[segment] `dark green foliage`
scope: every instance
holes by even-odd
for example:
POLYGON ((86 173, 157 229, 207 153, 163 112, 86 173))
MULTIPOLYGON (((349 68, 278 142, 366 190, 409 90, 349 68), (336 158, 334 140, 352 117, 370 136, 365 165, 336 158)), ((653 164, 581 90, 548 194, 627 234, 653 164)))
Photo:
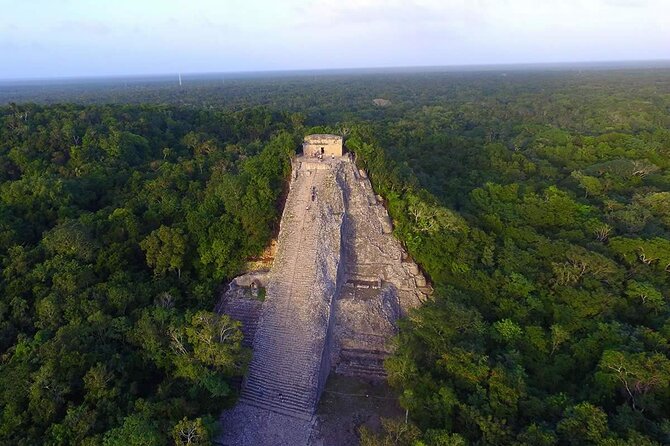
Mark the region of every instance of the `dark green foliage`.
POLYGON ((236 113, 193 111, 157 106, 25 106, 0 108, 0 162, 4 167, 0 184, 0 444, 115 445, 211 444, 219 411, 235 399, 230 380, 243 374, 250 353, 242 348, 239 323, 211 312, 215 302, 215 287, 238 272, 244 260, 264 249, 278 222, 279 201, 296 142, 290 131, 290 117, 257 109, 236 113))
POLYGON ((237 272, 245 259, 259 253, 276 227, 289 157, 305 132, 340 132, 390 209, 396 233, 433 282, 435 298, 402 323, 396 354, 388 361, 389 376, 414 424, 386 420, 380 435, 362 431, 365 444, 670 445, 670 272, 670 72, 655 70, 446 73, 396 73, 356 76, 293 77, 192 82, 178 90, 168 83, 48 88, 37 95, 20 89, 0 91, 1 98, 34 98, 43 101, 172 103, 140 106, 10 105, 0 111, 0 399, 0 441, 12 444, 177 444, 191 431, 200 442, 211 440, 213 414, 232 401, 229 377, 240 374, 246 357, 233 321, 211 316, 213 288, 237 272), (216 327, 232 333, 220 349, 205 348, 216 327), (376 96, 391 99, 392 105, 380 109, 371 102, 376 96), (283 112, 248 106, 262 104, 283 112))
MULTIPOLYGON (((358 163, 367 170, 378 193, 385 197, 395 224, 395 232, 431 278, 435 289, 434 299, 415 312, 403 325, 396 353, 387 363, 391 383, 401 391, 401 402, 424 433, 425 444, 447 444, 434 433, 443 431, 475 444, 668 444, 670 440, 670 303, 670 229, 668 225, 670 149, 668 77, 648 89, 603 75, 602 83, 591 87, 612 92, 610 96, 590 91, 583 98, 576 84, 560 92, 560 99, 529 87, 517 95, 508 94, 504 81, 497 90, 469 94, 479 105, 445 101, 439 107, 410 109, 401 123, 381 119, 353 129, 347 145, 356 151, 358 163), (654 88, 660 96, 642 105, 654 88), (584 120, 586 113, 599 119, 584 120), (412 138, 401 135, 410 130, 412 138)), ((550 90, 560 90, 557 84, 545 83, 550 90)))

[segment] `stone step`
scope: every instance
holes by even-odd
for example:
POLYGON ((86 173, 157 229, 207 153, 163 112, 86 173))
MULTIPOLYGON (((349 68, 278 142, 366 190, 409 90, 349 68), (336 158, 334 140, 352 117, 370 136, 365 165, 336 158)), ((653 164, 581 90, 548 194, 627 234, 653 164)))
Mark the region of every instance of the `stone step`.
POLYGON ((242 401, 255 403, 264 408, 271 409, 271 408, 289 411, 289 414, 295 413, 312 414, 313 412, 313 404, 311 401, 299 402, 292 401, 283 397, 281 399, 277 396, 272 398, 268 398, 263 394, 259 394, 251 392, 242 395, 240 398, 242 401))
MULTIPOLYGON (((316 325, 306 323, 298 327, 293 330, 292 327, 287 327, 284 325, 276 325, 268 323, 269 321, 264 321, 263 326, 259 328, 259 333, 270 335, 267 339, 279 340, 290 343, 292 339, 298 338, 305 339, 304 335, 310 334, 309 329, 316 325)), ((314 341, 322 338, 314 338, 313 336, 309 336, 308 341, 314 341)))
POLYGON ((314 355, 316 353, 320 350, 317 346, 311 345, 303 345, 298 342, 292 343, 285 342, 281 345, 269 342, 265 343, 257 340, 253 345, 258 349, 258 353, 257 357, 264 357, 269 358, 282 357, 289 353, 295 355, 295 360, 300 363, 305 362, 311 362, 314 355), (305 358, 303 360, 298 358, 305 358))
MULTIPOLYGON (((259 354, 255 356, 250 365, 250 369, 256 369, 260 367, 264 367, 271 366, 288 370, 312 370, 317 365, 317 361, 311 361, 302 359, 297 355, 293 358, 286 360, 286 356, 293 356, 292 352, 288 351, 281 355, 275 355, 271 356, 267 355, 259 354)), ((303 358, 307 358, 309 356, 300 356, 303 358)))
POLYGON ((254 385, 262 385, 266 388, 271 389, 285 389, 285 393, 293 393, 309 395, 315 393, 316 386, 312 386, 306 387, 305 383, 314 378, 318 373, 318 369, 312 370, 310 374, 302 373, 294 373, 290 370, 286 370, 274 366, 272 371, 250 370, 246 383, 245 388, 253 388, 254 385))
POLYGON ((285 358, 293 352, 288 351, 281 355, 265 355, 262 353, 255 355, 251 362, 250 367, 264 366, 271 365, 278 367, 281 366, 287 369, 308 370, 312 368, 311 365, 317 362, 306 359, 299 359, 302 358, 310 358, 306 355, 302 356, 295 355, 295 357, 288 360, 285 358))
POLYGON ((259 382, 247 382, 242 392, 242 396, 253 394, 260 398, 269 400, 278 399, 281 393, 281 401, 289 402, 299 406, 309 404, 309 402, 315 398, 315 391, 307 391, 303 392, 292 390, 290 386, 275 386, 270 384, 259 382))
MULTIPOLYGON (((249 366, 249 370, 258 370, 270 366, 276 368, 280 368, 284 371, 290 371, 295 370, 299 371, 306 370, 311 370, 319 366, 317 361, 296 360, 285 360, 288 355, 280 356, 265 356, 261 354, 254 357, 249 366)), ((296 374, 300 374, 298 371, 296 374)))
POLYGON ((237 315, 232 313, 228 315, 233 319, 241 322, 243 330, 250 327, 258 327, 258 321, 259 315, 253 316, 255 315, 237 315))
POLYGON ((359 357, 381 356, 386 357, 392 353, 388 350, 374 349, 365 349, 345 348, 340 349, 340 357, 359 357))
POLYGON ((284 328, 279 328, 275 331, 269 330, 264 326, 258 329, 259 336, 258 347, 264 346, 270 349, 285 351, 286 349, 293 348, 300 345, 304 351, 308 353, 312 349, 311 345, 320 342, 323 338, 314 338, 307 333, 301 338, 302 332, 291 332, 284 328), (306 342, 300 342, 301 339, 306 342))
POLYGON ((266 340, 269 345, 273 345, 278 348, 282 348, 286 345, 292 345, 296 340, 302 345, 310 345, 316 342, 321 342, 325 334, 315 333, 309 331, 321 326, 320 324, 316 324, 312 321, 302 320, 299 318, 293 318, 295 323, 301 327, 295 330, 291 330, 291 327, 287 327, 283 325, 274 325, 264 324, 259 329, 259 333, 265 335, 262 339, 266 340))
POLYGON ((313 345, 322 341, 324 338, 314 338, 305 333, 305 337, 300 337, 301 333, 299 332, 295 333, 285 332, 286 329, 278 329, 274 332, 267 329, 267 327, 260 327, 258 331, 259 334, 257 344, 259 348, 265 347, 266 349, 281 352, 291 349, 300 348, 301 351, 307 354, 313 350, 313 345), (305 342, 299 342, 302 338, 305 342))
POLYGON ((383 379, 387 377, 387 374, 384 368, 378 367, 370 367, 354 364, 339 364, 336 369, 336 373, 347 376, 367 377, 371 377, 383 379))
POLYGON ((270 407, 281 408, 297 412, 303 412, 311 413, 313 404, 311 401, 297 401, 291 400, 283 396, 279 398, 278 394, 272 398, 268 398, 265 393, 260 393, 248 392, 241 395, 240 399, 243 401, 252 401, 261 404, 265 407, 270 408, 270 407))
POLYGON ((259 332, 266 336, 262 339, 265 339, 276 345, 281 345, 281 343, 291 343, 294 338, 308 341, 300 343, 310 343, 320 340, 323 336, 311 333, 312 328, 321 326, 306 318, 296 317, 295 311, 293 315, 285 314, 285 318, 291 318, 294 326, 287 326, 284 319, 277 321, 266 317, 262 324, 259 328, 259 332))
POLYGON ((279 365, 285 363, 290 365, 294 368, 305 368, 305 366, 317 362, 313 360, 314 354, 318 352, 318 349, 310 351, 287 349, 280 352, 270 349, 265 349, 261 346, 252 359, 251 365, 263 363, 267 364, 269 363, 279 365), (292 356, 287 361, 286 356, 292 356))
POLYGON ((259 382, 246 383, 241 393, 242 396, 255 395, 257 399, 263 399, 272 400, 279 399, 279 395, 281 395, 281 399, 298 406, 304 406, 309 405, 311 401, 315 399, 316 392, 312 391, 308 392, 302 392, 292 391, 290 386, 274 386, 259 382))
POLYGON ((298 379, 304 380, 305 377, 309 377, 309 374, 314 372, 314 370, 318 369, 318 364, 305 364, 297 370, 293 362, 288 363, 286 362, 282 363, 278 361, 259 361, 257 362, 252 362, 249 367, 249 376, 251 377, 260 374, 271 377, 275 377, 281 374, 298 379))
POLYGON ((249 396, 241 399, 246 404, 262 409, 289 416, 309 421, 313 418, 313 409, 294 408, 283 405, 276 404, 249 396))
POLYGON ((378 356, 340 356, 337 363, 346 364, 355 364, 368 365, 378 367, 384 367, 384 363, 388 356, 389 355, 378 356))
POLYGON ((319 349, 314 345, 321 342, 321 339, 313 339, 305 337, 305 343, 299 342, 298 337, 285 339, 277 338, 263 338, 262 335, 263 332, 259 332, 259 339, 255 344, 259 349, 264 351, 264 354, 268 354, 272 356, 278 354, 282 355, 289 351, 308 358, 315 352, 319 349))
POLYGON ((318 363, 315 361, 311 362, 309 361, 296 359, 294 360, 286 360, 285 356, 291 356, 290 352, 288 352, 283 356, 263 356, 262 354, 254 357, 249 366, 249 371, 262 371, 269 368, 279 370, 281 368, 282 372, 289 373, 293 375, 299 375, 303 374, 303 371, 310 371, 318 367, 318 363))
POLYGON ((290 375, 285 375, 287 376, 272 374, 256 373, 247 380, 248 383, 263 383, 271 387, 282 386, 291 389, 296 392, 309 393, 315 391, 315 385, 309 385, 306 380, 301 377, 297 378, 290 375))
POLYGON ((294 345, 284 343, 281 347, 271 344, 265 344, 261 341, 256 341, 255 346, 258 350, 258 358, 262 357, 267 358, 284 357, 288 353, 294 354, 296 359, 301 358, 305 358, 304 360, 300 360, 297 362, 311 362, 314 353, 318 351, 318 348, 311 348, 296 342, 294 345))
POLYGON ((223 313, 228 315, 233 319, 242 323, 241 329, 244 336, 243 345, 248 347, 252 345, 255 334, 258 328, 258 324, 261 313, 261 306, 259 301, 257 305, 250 305, 245 302, 236 301, 232 301, 223 309, 223 313))

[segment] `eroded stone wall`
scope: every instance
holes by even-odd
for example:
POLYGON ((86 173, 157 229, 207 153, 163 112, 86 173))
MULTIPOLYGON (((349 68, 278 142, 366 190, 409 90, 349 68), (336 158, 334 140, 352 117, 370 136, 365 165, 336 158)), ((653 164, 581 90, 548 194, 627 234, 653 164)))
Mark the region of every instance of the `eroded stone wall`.
POLYGON ((358 171, 353 163, 347 161, 343 166, 343 180, 341 184, 345 196, 346 210, 343 232, 343 256, 344 266, 343 285, 336 301, 335 316, 335 331, 332 355, 336 372, 347 375, 370 377, 385 377, 383 361, 391 352, 390 340, 396 333, 396 321, 428 297, 430 290, 424 286, 425 280, 415 264, 409 261, 401 245, 392 235, 390 219, 381 201, 374 193, 369 179, 358 171))

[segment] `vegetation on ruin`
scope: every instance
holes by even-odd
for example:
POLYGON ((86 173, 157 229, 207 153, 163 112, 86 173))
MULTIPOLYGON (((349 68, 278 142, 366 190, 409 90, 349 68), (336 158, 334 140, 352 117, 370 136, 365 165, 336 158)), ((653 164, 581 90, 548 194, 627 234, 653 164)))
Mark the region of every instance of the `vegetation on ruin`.
POLYGON ((178 444, 189 431, 204 443, 212 434, 213 417, 234 398, 228 383, 243 371, 246 358, 235 323, 212 313, 214 288, 235 274, 247 258, 261 252, 275 228, 289 158, 305 132, 343 132, 358 161, 387 202, 396 233, 433 282, 434 298, 403 322, 396 355, 388 360, 389 379, 409 413, 410 426, 403 419, 384 422, 386 433, 362 432, 363 444, 464 445, 645 445, 670 444, 670 71, 666 70, 384 74, 226 81, 225 85, 203 82, 179 89, 167 85, 42 91, 42 98, 0 91, 0 99, 76 102, 81 105, 10 105, 0 111, 0 442, 12 444, 109 444, 178 444), (375 107, 373 98, 391 99, 392 106, 375 107), (143 105, 102 105, 98 102, 147 102, 143 105), (223 329, 227 333, 222 343, 211 342, 223 329))

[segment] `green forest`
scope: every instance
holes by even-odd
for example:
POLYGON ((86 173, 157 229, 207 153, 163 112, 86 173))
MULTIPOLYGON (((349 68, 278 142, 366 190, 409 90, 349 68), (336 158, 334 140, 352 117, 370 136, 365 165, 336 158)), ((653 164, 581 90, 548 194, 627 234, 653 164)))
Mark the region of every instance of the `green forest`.
POLYGON ((196 111, 163 106, 11 106, 0 110, 0 259, 2 270, 0 285, 0 365, 0 443, 19 445, 137 445, 186 444, 183 433, 195 430, 202 445, 213 435, 217 413, 235 398, 230 382, 242 374, 251 353, 241 347, 242 335, 237 322, 213 312, 214 292, 223 281, 238 271, 245 260, 262 251, 277 226, 277 208, 296 142, 290 116, 256 109, 245 112, 196 111))
POLYGON ((243 373, 250 352, 242 348, 239 323, 213 312, 216 289, 240 271, 244 261, 260 253, 276 232, 290 161, 304 134, 315 131, 340 133, 388 207, 398 237, 429 278, 435 291, 430 301, 402 321, 394 355, 386 363, 389 379, 409 419, 384 420, 382 432, 361 431, 361 445, 670 445, 670 70, 622 70, 398 73, 234 80, 222 85, 204 81, 181 89, 161 84, 43 91, 43 98, 0 90, 0 98, 16 101, 0 109, 0 443, 66 445, 187 444, 184 432, 196 432, 202 445, 214 438, 217 414, 235 401, 234 384, 243 373), (386 108, 373 105, 374 97, 392 101, 386 108))

